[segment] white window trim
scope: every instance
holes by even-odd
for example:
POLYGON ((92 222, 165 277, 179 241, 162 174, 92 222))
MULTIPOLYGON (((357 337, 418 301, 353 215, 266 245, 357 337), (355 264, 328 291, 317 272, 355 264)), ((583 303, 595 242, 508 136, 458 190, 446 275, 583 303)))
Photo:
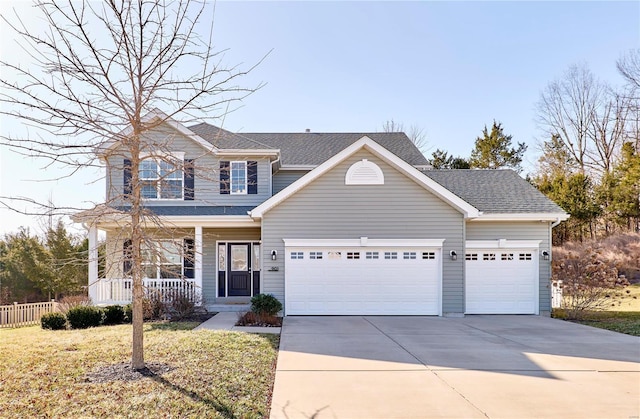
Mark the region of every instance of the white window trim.
POLYGON ((248 165, 247 161, 241 161, 229 161, 229 191, 231 195, 248 195, 248 165), (233 187, 233 167, 234 163, 237 164, 241 163, 244 164, 244 189, 240 192, 234 192, 233 187))
MULTIPOLYGON (((156 178, 140 178, 140 181, 148 180, 156 182, 156 198, 141 198, 145 201, 184 201, 184 195, 185 175, 184 166, 184 162, 185 152, 166 153, 159 153, 141 152, 139 156, 141 164, 143 160, 151 160, 155 162, 156 166, 156 178), (162 190, 161 186, 160 163, 162 162, 166 163, 172 160, 183 163, 179 163, 182 174, 180 193, 180 197, 172 198, 162 198, 161 195, 162 190)), ((177 178, 171 180, 178 180, 177 178)))
POLYGON ((543 241, 537 240, 514 240, 500 239, 498 240, 467 240, 465 244, 465 249, 481 249, 485 250, 496 249, 538 249, 543 241))
POLYGON ((428 248, 442 248, 445 239, 368 239, 366 236, 359 239, 283 239, 286 247, 316 247, 320 248, 327 247, 392 247, 411 248, 415 247, 428 248))

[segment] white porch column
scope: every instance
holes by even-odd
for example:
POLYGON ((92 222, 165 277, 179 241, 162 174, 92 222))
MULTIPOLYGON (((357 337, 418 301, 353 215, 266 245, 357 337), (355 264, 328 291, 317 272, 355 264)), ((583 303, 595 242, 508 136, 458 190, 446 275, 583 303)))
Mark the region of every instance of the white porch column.
POLYGON ((195 268, 195 280, 196 286, 200 288, 200 292, 202 292, 203 276, 203 230, 202 226, 196 226, 195 229, 195 268))
POLYGON ((99 285, 98 270, 98 234, 96 226, 92 225, 89 229, 88 237, 89 243, 89 250, 88 281, 88 294, 94 304, 99 303, 98 289, 99 285))

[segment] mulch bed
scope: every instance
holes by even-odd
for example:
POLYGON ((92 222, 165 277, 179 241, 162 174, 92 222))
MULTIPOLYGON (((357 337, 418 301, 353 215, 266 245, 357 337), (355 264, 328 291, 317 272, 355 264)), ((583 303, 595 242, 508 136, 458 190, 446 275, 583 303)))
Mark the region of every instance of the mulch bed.
POLYGON ((270 316, 262 315, 264 316, 259 316, 252 312, 248 312, 239 316, 236 326, 263 327, 282 327, 282 317, 270 316))
POLYGON ((133 370, 130 363, 121 363, 102 366, 89 373, 84 377, 85 382, 94 383, 103 383, 115 381, 135 381, 147 377, 160 376, 176 368, 163 363, 152 362, 148 362, 143 370, 133 370))

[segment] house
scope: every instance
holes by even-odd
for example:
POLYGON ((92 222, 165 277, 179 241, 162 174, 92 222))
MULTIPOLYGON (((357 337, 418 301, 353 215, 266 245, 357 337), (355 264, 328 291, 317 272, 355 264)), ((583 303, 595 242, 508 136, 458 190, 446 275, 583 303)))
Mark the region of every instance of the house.
MULTIPOLYGON (((404 133, 255 133, 235 134, 204 123, 187 127, 155 110, 147 118, 162 122, 144 138, 156 151, 142 150, 140 175, 152 242, 145 245, 145 286, 167 290, 184 287, 201 292, 206 305, 246 302, 257 293, 271 293, 283 302, 285 315, 430 315, 461 316, 465 314, 545 314, 550 312, 551 229, 569 216, 512 170, 430 170, 427 161, 404 133), (161 220, 171 231, 155 230, 153 221, 161 220)), ((107 204, 74 217, 88 226, 91 252, 89 294, 96 304, 122 303, 131 299, 131 280, 127 278, 127 238, 122 227, 125 222, 131 172, 116 140, 100 151, 107 168, 107 204), (98 279, 97 245, 98 229, 106 234, 106 278, 98 279)))

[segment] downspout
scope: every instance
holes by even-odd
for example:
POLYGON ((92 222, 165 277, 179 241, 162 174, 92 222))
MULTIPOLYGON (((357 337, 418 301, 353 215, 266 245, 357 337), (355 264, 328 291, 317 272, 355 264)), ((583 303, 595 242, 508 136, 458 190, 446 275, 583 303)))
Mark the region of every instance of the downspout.
POLYGON ((556 221, 552 222, 551 226, 551 230, 552 229, 558 225, 563 221, 558 217, 557 219, 556 217, 556 221))

